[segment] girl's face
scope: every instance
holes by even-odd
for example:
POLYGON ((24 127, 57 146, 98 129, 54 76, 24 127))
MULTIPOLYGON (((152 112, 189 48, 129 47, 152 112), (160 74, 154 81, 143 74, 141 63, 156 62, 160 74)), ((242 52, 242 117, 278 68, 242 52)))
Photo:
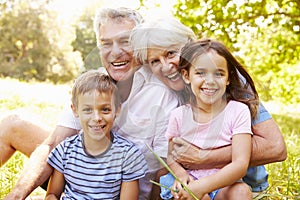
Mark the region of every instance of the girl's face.
POLYGON ((148 62, 151 70, 155 76, 167 86, 173 90, 178 91, 182 90, 184 87, 184 83, 182 79, 181 75, 178 71, 179 57, 179 51, 182 47, 183 46, 179 45, 177 46, 172 46, 166 49, 160 48, 162 49, 156 48, 150 48, 147 53, 148 55, 148 62))
POLYGON ((228 70, 227 63, 224 57, 223 57, 218 54, 213 50, 212 50, 207 53, 201 55, 192 61, 189 73, 185 70, 182 71, 184 80, 187 84, 191 84, 192 91, 196 97, 197 105, 200 106, 211 106, 214 104, 223 102, 223 97, 226 91, 226 87, 229 83, 228 76, 228 70))

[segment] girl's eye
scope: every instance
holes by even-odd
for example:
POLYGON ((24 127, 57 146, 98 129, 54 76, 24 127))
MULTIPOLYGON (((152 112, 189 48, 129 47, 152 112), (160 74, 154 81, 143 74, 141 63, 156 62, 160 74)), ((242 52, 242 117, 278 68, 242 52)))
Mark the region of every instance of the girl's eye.
POLYGON ((203 76, 205 76, 205 72, 203 71, 196 71, 196 75, 198 75, 202 77, 203 76))
POLYGON ((219 78, 223 76, 223 73, 221 72, 217 72, 214 74, 216 75, 214 76, 219 78))

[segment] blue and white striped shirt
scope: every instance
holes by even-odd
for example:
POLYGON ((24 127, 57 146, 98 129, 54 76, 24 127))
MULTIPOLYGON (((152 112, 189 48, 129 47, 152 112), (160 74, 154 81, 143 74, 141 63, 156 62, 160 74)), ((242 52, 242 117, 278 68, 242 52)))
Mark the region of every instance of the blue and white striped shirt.
POLYGON ((83 133, 68 138, 59 144, 51 153, 48 158, 48 163, 53 167, 64 175, 66 182, 63 199, 114 199, 119 199, 122 181, 126 182, 136 180, 142 178, 147 170, 147 164, 141 152, 133 143, 122 137, 116 134, 111 134, 112 142, 109 148, 101 154, 97 156, 90 155, 84 150, 83 139, 83 133))

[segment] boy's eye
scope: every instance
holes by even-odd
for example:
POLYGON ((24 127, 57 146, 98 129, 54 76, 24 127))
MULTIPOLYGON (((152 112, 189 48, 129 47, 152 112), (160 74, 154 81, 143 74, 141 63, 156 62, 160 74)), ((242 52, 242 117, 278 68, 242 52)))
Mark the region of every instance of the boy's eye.
POLYGON ((102 112, 105 113, 110 113, 112 109, 108 107, 106 107, 102 109, 102 112))
POLYGON ((89 113, 92 112, 92 109, 90 108, 85 108, 84 107, 83 112, 89 113))

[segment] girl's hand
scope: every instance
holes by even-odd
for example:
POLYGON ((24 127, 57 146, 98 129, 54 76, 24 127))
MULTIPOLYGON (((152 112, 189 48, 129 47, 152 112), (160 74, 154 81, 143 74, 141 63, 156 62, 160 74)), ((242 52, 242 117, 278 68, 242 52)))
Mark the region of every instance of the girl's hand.
MULTIPOLYGON (((176 199, 180 198, 179 197, 178 195, 180 191, 184 190, 183 186, 179 182, 175 180, 173 185, 172 188, 174 190, 179 191, 177 192, 172 192, 173 197, 176 199)), ((184 176, 180 176, 180 178, 178 175, 179 180, 185 185, 187 186, 190 182, 194 180, 192 176, 190 176, 187 172, 184 176)))
MULTIPOLYGON (((198 182, 197 180, 193 180, 192 182, 191 180, 187 186, 193 193, 198 199, 202 199, 205 194, 206 193, 203 193, 201 189, 202 187, 201 188, 201 184, 198 179, 198 182)), ((182 189, 182 190, 179 191, 178 194, 180 200, 195 200, 187 191, 182 189)))

